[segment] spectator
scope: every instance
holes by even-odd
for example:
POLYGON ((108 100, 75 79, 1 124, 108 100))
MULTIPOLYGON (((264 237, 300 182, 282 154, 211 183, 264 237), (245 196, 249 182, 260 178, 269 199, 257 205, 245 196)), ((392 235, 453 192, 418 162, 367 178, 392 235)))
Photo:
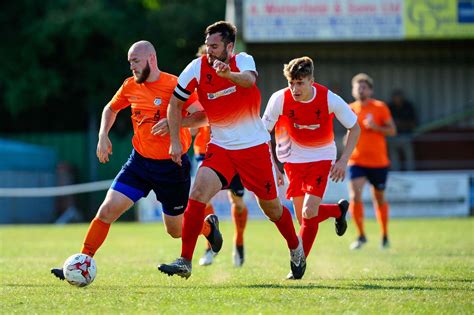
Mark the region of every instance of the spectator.
POLYGON ((413 131, 417 124, 417 117, 412 103, 406 99, 402 90, 397 89, 393 91, 390 102, 388 104, 398 132, 397 136, 393 137, 388 140, 389 152, 391 163, 391 169, 398 171, 403 169, 409 171, 415 170, 415 163, 414 152, 412 143, 413 137, 413 131), (404 166, 401 165, 401 157, 403 157, 404 166))

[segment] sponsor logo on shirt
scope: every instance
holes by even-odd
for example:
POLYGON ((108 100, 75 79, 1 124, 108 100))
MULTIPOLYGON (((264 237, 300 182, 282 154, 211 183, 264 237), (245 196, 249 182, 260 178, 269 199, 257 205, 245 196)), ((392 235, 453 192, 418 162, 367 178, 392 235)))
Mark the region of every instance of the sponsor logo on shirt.
POLYGON ((320 128, 320 124, 306 125, 299 125, 301 124, 294 123, 294 127, 297 129, 303 129, 316 130, 316 129, 320 128))
POLYGON ((233 86, 214 93, 207 93, 208 99, 211 100, 217 99, 217 98, 231 94, 236 92, 236 86, 233 86))
POLYGON ((156 98, 154 101, 154 105, 159 106, 161 105, 162 101, 160 98, 156 98))

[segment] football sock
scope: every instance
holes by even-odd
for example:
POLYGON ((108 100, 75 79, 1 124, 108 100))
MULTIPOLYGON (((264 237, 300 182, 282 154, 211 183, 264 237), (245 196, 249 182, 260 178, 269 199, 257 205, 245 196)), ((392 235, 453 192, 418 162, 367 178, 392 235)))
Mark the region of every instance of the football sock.
POLYGON ((349 210, 354 220, 355 225, 359 236, 365 236, 364 226, 363 224, 364 214, 364 210, 363 203, 361 202, 350 202, 349 206, 349 210))
POLYGON ((295 249, 299 246, 299 241, 295 231, 292 219, 292 217, 288 209, 284 206, 282 206, 283 208, 282 215, 280 219, 274 222, 283 237, 286 239, 287 243, 289 249, 295 249))
POLYGON ((204 213, 205 217, 209 215, 210 214, 215 214, 215 211, 212 204, 210 203, 209 202, 206 206, 204 213))
POLYGON ((247 207, 244 207, 240 213, 239 213, 234 205, 231 209, 232 217, 235 227, 234 240, 234 244, 238 246, 242 246, 244 241, 243 237, 245 228, 246 226, 248 215, 248 211, 247 207))
POLYGON ((300 234, 303 244, 304 252, 306 257, 308 256, 310 252, 318 231, 319 225, 318 217, 314 217, 309 219, 303 217, 302 222, 302 224, 300 230, 300 234))
POLYGON ((96 252, 104 242, 107 236, 111 224, 106 223, 99 219, 100 218, 95 217, 91 222, 83 243, 83 246, 80 253, 86 254, 92 257, 94 256, 96 252))
POLYGON ((341 212, 340 208, 338 204, 321 204, 319 207, 317 218, 318 218, 318 222, 322 222, 331 217, 335 218, 339 218, 341 216, 341 212))
POLYGON ((181 257, 191 261, 198 237, 203 227, 204 215, 206 204, 195 200, 189 199, 187 207, 184 213, 183 219, 182 236, 182 246, 181 257))
POLYGON ((384 204, 379 207, 376 207, 376 214, 377 220, 380 226, 382 236, 387 236, 388 234, 388 223, 389 207, 387 202, 384 203, 384 204))

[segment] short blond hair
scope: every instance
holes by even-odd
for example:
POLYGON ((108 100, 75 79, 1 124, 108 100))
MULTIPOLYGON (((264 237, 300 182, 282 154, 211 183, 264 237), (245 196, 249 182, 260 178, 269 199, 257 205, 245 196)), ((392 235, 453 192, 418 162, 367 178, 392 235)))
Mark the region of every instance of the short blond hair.
POLYGON ((352 85, 359 82, 365 82, 372 90, 373 88, 373 80, 368 74, 364 73, 359 73, 352 78, 352 85))
POLYGON ((283 71, 284 75, 288 81, 295 80, 299 80, 303 78, 308 77, 313 78, 314 68, 314 64, 312 59, 306 56, 302 57, 291 60, 288 64, 285 64, 283 71))
POLYGON ((204 44, 200 46, 199 45, 198 49, 196 53, 196 57, 199 57, 206 54, 207 52, 207 46, 204 44))

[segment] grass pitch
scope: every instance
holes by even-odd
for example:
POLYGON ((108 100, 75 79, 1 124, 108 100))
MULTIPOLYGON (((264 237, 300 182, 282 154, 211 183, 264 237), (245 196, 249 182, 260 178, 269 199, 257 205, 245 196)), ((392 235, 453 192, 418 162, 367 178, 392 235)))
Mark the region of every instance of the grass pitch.
POLYGON ((249 221, 245 235, 246 261, 242 268, 234 268, 231 261, 233 227, 231 222, 221 222, 225 245, 212 266, 204 267, 198 266, 198 260, 203 251, 204 240, 200 237, 195 254, 192 275, 187 281, 176 276, 170 278, 156 269, 157 264, 174 260, 180 253, 180 240, 171 239, 165 232, 162 224, 117 223, 112 226, 108 238, 95 257, 98 271, 95 281, 87 288, 77 288, 56 279, 48 272, 51 267, 60 266, 67 257, 79 251, 88 225, 44 226, 0 226, 0 309, 2 314, 18 313, 39 314, 63 313, 110 314, 158 314, 339 314, 343 313, 360 314, 474 314, 474 219, 395 219, 390 222, 391 249, 379 250, 378 227, 374 221, 367 221, 368 244, 359 251, 351 251, 347 248, 356 235, 351 224, 343 238, 336 236, 332 219, 322 223, 314 247, 308 259, 308 268, 302 281, 284 281, 289 269, 289 255, 286 245, 273 224, 264 220, 249 221))

